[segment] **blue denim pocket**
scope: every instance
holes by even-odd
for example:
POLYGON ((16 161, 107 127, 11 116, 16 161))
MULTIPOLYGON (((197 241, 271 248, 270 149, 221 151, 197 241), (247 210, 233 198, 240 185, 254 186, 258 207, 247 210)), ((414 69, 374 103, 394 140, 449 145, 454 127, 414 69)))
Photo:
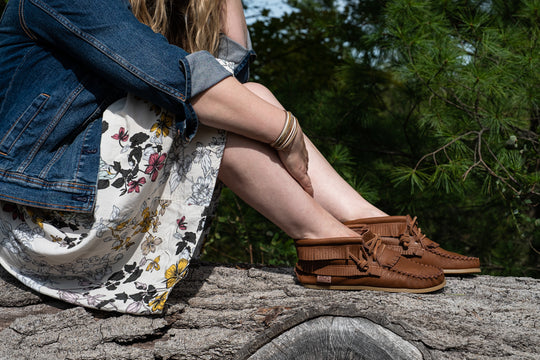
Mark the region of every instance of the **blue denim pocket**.
MULTIPOLYGON (((0 141, 0 155, 11 157, 15 156, 16 145, 23 136, 25 132, 31 125, 33 120, 34 120, 50 98, 47 94, 42 93, 36 97, 23 113, 13 124, 0 141)), ((23 141, 22 146, 28 147, 28 141, 23 141)))

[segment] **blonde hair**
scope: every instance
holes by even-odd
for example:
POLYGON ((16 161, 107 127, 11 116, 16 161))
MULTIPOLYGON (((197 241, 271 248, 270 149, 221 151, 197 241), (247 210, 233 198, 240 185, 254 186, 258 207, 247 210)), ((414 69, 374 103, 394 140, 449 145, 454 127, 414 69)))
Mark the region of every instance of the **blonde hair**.
POLYGON ((166 37, 170 43, 177 45, 189 52, 193 52, 202 50, 206 50, 215 55, 217 54, 220 34, 222 26, 222 14, 224 10, 225 4, 223 0, 130 0, 134 14, 139 21, 151 27, 154 32, 160 33, 166 37))

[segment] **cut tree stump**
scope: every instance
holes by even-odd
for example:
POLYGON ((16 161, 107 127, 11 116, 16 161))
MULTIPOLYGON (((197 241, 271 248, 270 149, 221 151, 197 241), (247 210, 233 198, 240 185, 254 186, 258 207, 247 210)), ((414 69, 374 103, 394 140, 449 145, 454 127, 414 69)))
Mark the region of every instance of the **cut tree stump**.
POLYGON ((95 311, 69 305, 32 292, 0 269, 0 359, 219 359, 280 360, 295 359, 540 359, 540 279, 482 276, 447 277, 447 287, 435 294, 411 294, 368 291, 331 291, 306 289, 298 284, 290 268, 246 268, 218 265, 194 264, 188 277, 179 284, 169 299, 167 312, 162 316, 135 316, 95 311))

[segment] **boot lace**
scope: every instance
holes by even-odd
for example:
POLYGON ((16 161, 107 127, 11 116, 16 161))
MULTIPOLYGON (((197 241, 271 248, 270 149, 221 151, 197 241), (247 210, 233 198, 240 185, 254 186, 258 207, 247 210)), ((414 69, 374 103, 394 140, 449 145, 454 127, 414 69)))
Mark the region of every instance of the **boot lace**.
POLYGON ((417 217, 412 218, 409 216, 407 216, 407 224, 406 229, 404 233, 400 235, 400 242, 404 247, 408 248, 410 244, 416 242, 420 244, 425 247, 426 246, 436 247, 438 244, 427 238, 426 235, 421 232, 421 228, 418 227, 417 221, 417 217))
POLYGON ((382 242, 380 237, 366 229, 366 231, 362 233, 363 238, 367 238, 367 240, 364 240, 363 245, 360 249, 362 254, 362 260, 352 254, 349 253, 349 257, 354 261, 358 268, 364 271, 369 271, 369 259, 377 260, 378 255, 384 246, 384 244, 381 248, 382 242))

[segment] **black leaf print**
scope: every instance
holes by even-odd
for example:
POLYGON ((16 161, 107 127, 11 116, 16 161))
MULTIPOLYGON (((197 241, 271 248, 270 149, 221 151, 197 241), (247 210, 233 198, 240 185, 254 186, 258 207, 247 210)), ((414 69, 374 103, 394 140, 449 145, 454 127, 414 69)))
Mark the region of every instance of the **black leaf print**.
POLYGON ((149 137, 150 136, 144 133, 137 133, 131 137, 131 147, 133 148, 140 145, 146 141, 149 137))
POLYGON ((124 185, 124 178, 119 178, 113 182, 112 186, 116 188, 122 188, 124 185))
POLYGON ((102 308, 110 303, 113 303, 114 301, 114 299, 111 299, 102 301, 98 304, 96 306, 97 309, 101 309, 102 308))
POLYGON ((125 303, 128 299, 128 295, 124 292, 122 293, 116 293, 115 295, 116 299, 121 300, 125 303))
POLYGON ((185 241, 195 244, 196 240, 196 234, 192 232, 186 232, 186 233, 182 239, 185 241))
POLYGON ((120 162, 116 161, 114 161, 113 164, 113 169, 117 172, 121 171, 121 166, 120 162))
POLYGON ((110 184, 109 180, 101 179, 99 180, 98 181, 98 189, 105 189, 110 186, 110 184))
POLYGON ((143 271, 142 269, 138 269, 130 275, 128 279, 127 279, 122 283, 127 283, 132 282, 136 280, 142 275, 143 271))
POLYGON ((118 285, 117 283, 113 283, 106 286, 106 288, 107 290, 112 291, 117 289, 118 285))
POLYGON ((177 250, 175 255, 177 255, 179 254, 186 248, 187 244, 185 241, 181 241, 176 244, 177 250))
POLYGON ((124 169, 120 170, 120 175, 121 173, 122 177, 126 178, 126 177, 130 176, 131 172, 131 169, 124 169))
POLYGON ((109 128, 109 126, 108 122, 104 121, 102 121, 102 134, 106 132, 109 128))
POLYGON ((117 272, 112 274, 108 279, 108 281, 116 281, 120 280, 124 278, 124 273, 123 271, 119 271, 117 272))
POLYGON ((207 217, 202 217, 199 221, 197 231, 199 231, 199 232, 204 230, 206 223, 207 225, 206 218, 207 217))
POLYGON ((66 236, 64 239, 64 240, 67 244, 68 245, 68 249, 72 248, 77 245, 77 241, 76 243, 77 238, 74 238, 66 236))
POLYGON ((147 303, 156 297, 157 293, 156 288, 151 285, 150 284, 149 289, 145 295, 143 296, 143 300, 146 304, 147 303))
POLYGON ((134 163, 138 163, 141 161, 142 155, 142 151, 141 147, 135 147, 137 148, 133 148, 129 155, 128 159, 129 161, 134 163))
POLYGON ((142 300, 143 300, 143 294, 145 293, 140 292, 138 293, 137 293, 129 295, 129 299, 130 298, 135 301, 138 302, 142 300))
POLYGON ((127 264, 124 266, 124 270, 129 273, 133 272, 137 267, 137 263, 135 262, 134 262, 130 265, 131 264, 127 264))

